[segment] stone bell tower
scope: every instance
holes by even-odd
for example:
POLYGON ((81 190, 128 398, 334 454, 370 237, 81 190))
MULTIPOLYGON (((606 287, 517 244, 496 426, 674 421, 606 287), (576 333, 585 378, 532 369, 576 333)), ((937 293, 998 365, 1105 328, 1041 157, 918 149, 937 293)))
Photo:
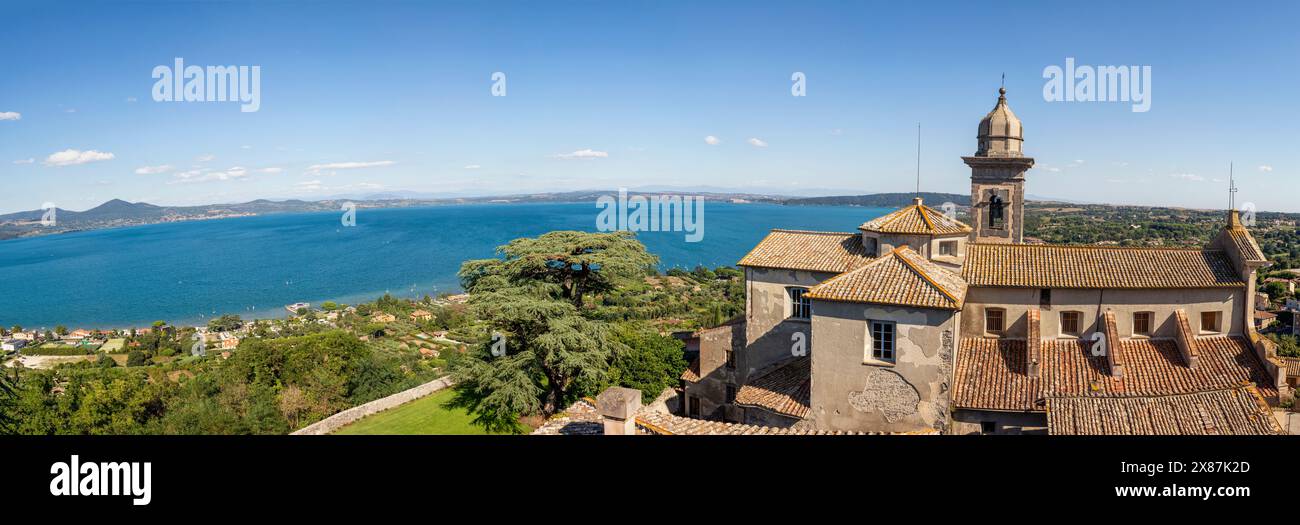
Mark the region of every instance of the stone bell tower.
POLYGON ((996 106, 980 122, 978 132, 978 149, 974 156, 961 158, 972 169, 971 208, 972 241, 987 243, 1023 243, 1024 188, 1025 172, 1035 164, 1033 158, 1023 156, 1022 149, 1023 136, 1021 122, 1008 107, 1005 95, 1005 88, 1001 88, 996 106))

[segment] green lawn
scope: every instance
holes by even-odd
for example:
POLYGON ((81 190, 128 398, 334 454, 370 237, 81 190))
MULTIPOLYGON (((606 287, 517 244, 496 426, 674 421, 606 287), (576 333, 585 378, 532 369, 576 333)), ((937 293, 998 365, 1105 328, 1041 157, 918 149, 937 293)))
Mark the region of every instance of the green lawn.
POLYGON ((455 396, 454 389, 448 388, 431 395, 362 419, 338 430, 334 434, 345 435, 407 435, 430 434, 457 435, 480 435, 490 433, 472 423, 472 417, 464 408, 452 408, 443 406, 455 396))

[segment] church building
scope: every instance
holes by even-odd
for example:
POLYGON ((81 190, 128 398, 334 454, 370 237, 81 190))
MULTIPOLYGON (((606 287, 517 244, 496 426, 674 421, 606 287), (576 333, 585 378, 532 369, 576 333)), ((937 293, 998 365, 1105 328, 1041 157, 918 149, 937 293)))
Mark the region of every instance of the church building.
POLYGON ((773 230, 738 263, 745 273, 745 318, 699 332, 700 356, 683 376, 685 417, 812 432, 1131 434, 1265 434, 1280 431, 1269 409, 1290 398, 1286 369, 1273 344, 1254 332, 1255 271, 1269 264, 1235 210, 1230 210, 1218 235, 1205 247, 1188 249, 1032 244, 1024 240, 1025 182, 1035 160, 1023 154, 1023 129, 1001 89, 995 107, 979 122, 975 154, 961 159, 972 170, 969 225, 916 199, 911 205, 843 232, 773 230))

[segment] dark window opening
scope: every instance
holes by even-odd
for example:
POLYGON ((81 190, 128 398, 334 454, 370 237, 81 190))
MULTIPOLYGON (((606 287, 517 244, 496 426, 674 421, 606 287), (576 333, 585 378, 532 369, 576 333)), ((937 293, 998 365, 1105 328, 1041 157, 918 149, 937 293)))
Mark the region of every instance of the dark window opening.
POLYGON ((1042 289, 1040 293, 1040 307, 1046 308, 1051 306, 1051 289, 1042 289))
POLYGON ((981 433, 986 434, 992 434, 996 432, 996 423, 992 421, 980 421, 981 433))
POLYGON ((731 385, 726 385, 726 399, 727 403, 734 403, 736 396, 736 388, 731 385))
POLYGON ((874 359, 885 361, 893 361, 895 357, 895 323, 883 321, 871 321, 872 355, 874 359))
POLYGON ((988 207, 989 227, 992 229, 1005 229, 1005 204, 1002 198, 996 194, 991 196, 988 207))

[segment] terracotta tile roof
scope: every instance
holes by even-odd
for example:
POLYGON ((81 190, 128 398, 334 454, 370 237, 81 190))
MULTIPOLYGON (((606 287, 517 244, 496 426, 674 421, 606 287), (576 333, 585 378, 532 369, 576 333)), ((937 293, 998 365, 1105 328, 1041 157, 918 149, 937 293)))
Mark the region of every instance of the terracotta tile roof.
POLYGON ((638 433, 658 435, 926 435, 937 434, 933 430, 907 433, 832 431, 798 427, 785 428, 706 420, 683 417, 660 412, 644 410, 636 418, 638 433))
POLYGON ((1123 340, 1121 350, 1124 360, 1124 374, 1122 378, 1112 376, 1106 357, 1091 355, 1091 342, 1082 340, 1044 340, 1041 372, 1037 379, 1027 375, 1027 353, 1025 341, 967 337, 960 343, 954 375, 953 404, 961 408, 1015 411, 1042 410, 1041 401, 1047 397, 1116 394, 1142 396, 1172 395, 1235 387, 1246 382, 1254 382, 1262 395, 1273 398, 1279 395, 1248 341, 1241 337, 1218 336, 1197 339, 1199 357, 1195 367, 1188 367, 1173 340, 1123 340))
POLYGON ((942 212, 919 203, 918 198, 914 204, 862 224, 859 229, 868 231, 885 233, 934 235, 954 235, 972 232, 972 227, 947 216, 942 212))
POLYGON ((805 296, 814 299, 849 302, 896 305, 960 310, 964 302, 967 286, 960 276, 933 263, 905 246, 893 251, 856 269, 831 278, 811 288, 805 296))
POLYGON ((699 373, 700 367, 700 361, 698 357, 693 360, 685 371, 681 375, 680 379, 690 382, 700 382, 700 377, 699 373))
POLYGON ((1238 226, 1226 228, 1226 232, 1233 244, 1246 260, 1254 262, 1266 262, 1267 258, 1249 232, 1244 227, 1238 226))
POLYGON ((810 383, 811 359, 807 357, 796 357, 780 364, 768 372, 756 377, 740 388, 736 395, 735 401, 736 405, 760 407, 780 414, 802 419, 807 416, 810 404, 810 383))
POLYGON ((963 276, 971 286, 1061 288, 1153 289, 1241 287, 1245 285, 1224 252, 1214 250, 1014 244, 984 244, 974 243, 968 246, 967 258, 963 268, 963 276))
POLYGON ((1272 414, 1269 406, 1252 384, 1246 384, 1235 388, 1166 396, 1089 396, 1049 398, 1047 402, 1048 430, 1051 435, 1265 435, 1282 434, 1282 429, 1272 414))
POLYGON ((838 273, 850 270, 871 259, 861 242, 861 235, 856 233, 801 231, 775 229, 738 262, 738 266, 801 270, 838 273))
POLYGON ((1283 359, 1287 376, 1291 378, 1300 378, 1300 358, 1292 357, 1285 357, 1283 359))

